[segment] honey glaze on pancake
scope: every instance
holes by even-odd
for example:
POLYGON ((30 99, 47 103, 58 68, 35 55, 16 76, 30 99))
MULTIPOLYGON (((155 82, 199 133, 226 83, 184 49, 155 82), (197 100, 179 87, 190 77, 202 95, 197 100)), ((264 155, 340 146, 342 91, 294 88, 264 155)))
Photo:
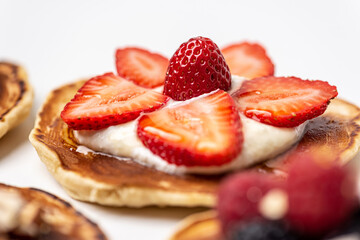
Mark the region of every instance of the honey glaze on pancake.
POLYGON ((16 65, 4 62, 0 62, 0 121, 3 121, 5 116, 10 110, 16 106, 21 99, 26 89, 24 80, 20 78, 19 73, 19 69, 16 65))
MULTIPOLYGON (((77 151, 78 146, 74 140, 72 133, 67 127, 60 117, 60 113, 64 106, 74 95, 84 82, 81 81, 73 84, 66 85, 52 92, 39 114, 40 121, 35 129, 33 136, 36 140, 44 144, 58 155, 62 168, 88 178, 104 183, 114 185, 118 187, 126 187, 126 186, 184 192, 194 192, 215 194, 220 180, 225 176, 223 175, 212 176, 192 175, 173 175, 147 167, 130 160, 122 160, 108 155, 98 154, 91 152, 84 154, 77 151)), ((335 143, 340 145, 336 149, 338 155, 342 155, 351 145, 357 135, 359 130, 359 125, 353 119, 359 115, 359 108, 340 100, 336 100, 329 106, 331 111, 327 111, 324 115, 310 122, 303 138, 298 145, 293 148, 293 150, 304 148, 311 146, 315 143, 317 147, 326 147, 327 144, 331 143, 330 148, 333 149, 335 143), (336 108, 332 113, 331 105, 343 107, 344 103, 346 108, 354 108, 356 114, 352 116, 353 112, 338 114, 336 108)), ((254 169, 273 173, 282 168, 275 165, 282 161, 276 161, 274 166, 265 163, 254 169)), ((284 155, 279 158, 284 158, 284 155)))
MULTIPOLYGON (((36 223, 40 224, 41 232, 39 236, 39 239, 56 239, 62 240, 67 239, 89 239, 106 240, 107 238, 96 224, 85 217, 74 209, 70 204, 59 198, 51 194, 41 190, 32 188, 19 188, 6 185, 0 183, 0 190, 4 191, 17 193, 26 204, 31 203, 37 206, 41 206, 40 211, 42 211, 43 217, 47 223, 36 223)), ((10 239, 38 239, 34 237, 20 236, 16 232, 7 233, 10 239)), ((34 219, 34 221, 39 221, 39 219, 34 219)), ((1 239, 1 232, 0 237, 1 239)))

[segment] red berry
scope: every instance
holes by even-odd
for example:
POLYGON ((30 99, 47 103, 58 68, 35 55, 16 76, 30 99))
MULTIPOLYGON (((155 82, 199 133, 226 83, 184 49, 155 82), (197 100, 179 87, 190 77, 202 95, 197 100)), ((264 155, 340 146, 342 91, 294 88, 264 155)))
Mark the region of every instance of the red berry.
POLYGON ((220 185, 218 195, 218 202, 217 207, 219 220, 221 221, 223 231, 226 233, 233 230, 241 225, 263 219, 262 213, 259 210, 259 204, 262 199, 271 189, 278 188, 283 188, 283 182, 271 175, 255 172, 243 172, 234 175, 228 178, 220 185))
POLYGON ((92 78, 85 83, 78 91, 72 100, 66 105, 61 113, 62 119, 72 128, 78 130, 96 130, 127 122, 137 118, 143 112, 151 112, 165 105, 169 98, 166 96, 151 90, 140 87, 120 77, 116 76, 112 73, 106 73, 106 74, 92 78))
POLYGON ((241 152, 243 140, 241 121, 235 105, 230 95, 220 89, 215 92, 183 103, 179 105, 167 108, 148 114, 142 116, 139 120, 137 132, 139 137, 145 146, 151 150, 152 152, 168 162, 178 165, 193 166, 210 166, 221 165, 231 161, 241 152))
POLYGON ((324 164, 329 162, 320 159, 314 160, 310 154, 304 154, 302 157, 297 159, 289 166, 289 175, 287 188, 289 207, 287 219, 293 228, 305 234, 317 236, 327 233, 335 229, 345 221, 350 215, 357 203, 356 196, 356 185, 353 177, 346 168, 334 165, 324 164), (318 162, 322 162, 321 166, 318 162))
POLYGON ((176 100, 186 100, 217 89, 221 89, 225 91, 229 90, 231 86, 231 77, 229 69, 221 52, 216 44, 211 39, 203 37, 197 37, 191 39, 180 46, 170 60, 165 81, 164 90, 164 94, 167 95, 176 100))
POLYGON ((255 43, 241 42, 243 43, 233 44, 226 47, 221 50, 230 69, 231 74, 236 75, 242 76, 248 79, 251 79, 264 76, 269 76, 274 74, 274 65, 271 60, 267 55, 265 49, 260 45, 255 43))
POLYGON ((152 53, 144 49, 136 48, 125 48, 116 50, 116 66, 119 76, 123 77, 135 83, 140 86, 151 88, 157 87, 164 84, 166 72, 169 62, 167 58, 155 53, 152 53))
POLYGON ((246 116, 255 120, 271 125, 279 127, 294 127, 299 125, 307 120, 311 119, 320 115, 325 111, 331 99, 337 96, 337 90, 335 86, 331 86, 327 82, 316 80, 317 81, 304 80, 294 77, 264 77, 246 81, 242 84, 241 88, 234 93, 232 95, 238 104, 239 109, 246 116))

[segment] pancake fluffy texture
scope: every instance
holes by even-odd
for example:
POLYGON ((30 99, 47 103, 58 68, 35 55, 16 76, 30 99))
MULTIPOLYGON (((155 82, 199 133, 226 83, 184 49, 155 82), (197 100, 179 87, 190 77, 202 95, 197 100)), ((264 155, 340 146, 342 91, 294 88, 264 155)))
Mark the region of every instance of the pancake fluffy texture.
POLYGON ((17 65, 10 63, 4 62, 0 62, 0 138, 11 129, 15 127, 23 121, 29 115, 31 108, 33 100, 33 91, 31 86, 28 81, 27 76, 24 69, 17 65))
MULTIPOLYGON (((60 117, 60 113, 65 105, 82 85, 84 81, 74 83, 63 86, 50 93, 38 113, 34 128, 30 134, 30 140, 41 159, 56 179, 64 188, 71 197, 80 200, 104 205, 119 206, 141 207, 149 205, 166 206, 184 206, 188 207, 199 206, 213 207, 216 201, 216 194, 219 183, 224 176, 174 175, 162 172, 139 164, 128 159, 121 159, 111 156, 92 152, 84 153, 77 151, 78 146, 71 131, 60 117)), ((331 149, 332 156, 336 156, 336 160, 345 163, 352 159, 358 151, 360 143, 360 129, 359 108, 345 101, 334 99, 325 114, 308 122, 303 139, 292 150, 307 148, 312 145, 322 149, 331 149)), ((286 154, 270 164, 261 164, 250 169, 272 173, 287 171, 281 168, 282 158, 286 158, 286 154)))
POLYGON ((70 204, 51 194, 37 189, 29 188, 21 188, 0 184, 0 224, 0 239, 52 239, 63 240, 67 239, 90 240, 106 240, 106 237, 96 224, 92 222, 74 209, 70 204))

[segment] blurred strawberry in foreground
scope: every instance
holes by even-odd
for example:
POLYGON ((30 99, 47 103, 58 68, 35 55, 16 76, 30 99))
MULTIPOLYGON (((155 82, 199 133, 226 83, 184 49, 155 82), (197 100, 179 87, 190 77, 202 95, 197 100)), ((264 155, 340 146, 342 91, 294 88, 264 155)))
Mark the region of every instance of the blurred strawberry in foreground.
POLYGON ((221 50, 230 69, 231 74, 241 76, 246 78, 251 79, 264 76, 270 76, 274 74, 274 65, 271 60, 267 55, 265 49, 260 45, 255 43, 241 42, 243 43, 233 44, 226 47, 221 50))
POLYGON ((176 51, 170 60, 169 66, 167 72, 164 88, 164 94, 169 96, 175 100, 183 101, 217 89, 221 89, 225 91, 229 90, 231 86, 231 77, 229 69, 221 52, 216 44, 211 39, 203 37, 196 37, 182 44, 176 51))
POLYGON ((339 234, 342 229, 357 228, 359 224, 347 223, 352 214, 359 206, 356 194, 356 183, 353 173, 346 167, 341 167, 322 159, 315 159, 312 155, 304 153, 291 163, 288 174, 288 179, 281 182, 266 174, 243 172, 229 178, 221 184, 218 197, 218 212, 224 234, 227 239, 243 239, 260 240, 283 239, 322 239, 326 236, 330 236, 334 233, 339 234))
POLYGON ((322 114, 326 109, 331 99, 337 96, 337 90, 335 86, 331 86, 326 82, 318 80, 311 81, 293 77, 271 77, 263 77, 245 81, 240 88, 232 94, 233 97, 238 104, 239 110, 246 116, 260 122, 278 127, 295 127, 306 121, 322 114))
POLYGON ((165 105, 169 98, 157 92, 137 86, 133 83, 111 73, 106 74, 92 78, 86 82, 78 91, 72 100, 68 102, 61 113, 61 118, 68 124, 70 128, 77 130, 96 130, 123 123, 130 121, 136 118, 143 112, 151 112, 165 105))
POLYGON ((289 209, 287 219, 296 230, 312 235, 319 236, 323 235, 340 226, 351 214, 357 204, 356 191, 356 183, 353 175, 345 168, 331 164, 325 161, 313 159, 311 155, 304 153, 303 157, 293 162, 290 167, 287 188, 289 204, 289 209))
POLYGON ((116 50, 116 66, 119 76, 123 77, 135 83, 140 86, 144 87, 151 88, 157 87, 164 84, 167 69, 169 62, 167 58, 160 55, 161 54, 152 53, 144 49, 138 48, 124 48, 116 50))
POLYGON ((232 176, 226 179, 221 186, 218 193, 218 203, 217 207, 220 221, 222 222, 223 231, 227 232, 231 231, 235 228, 242 224, 247 224, 250 222, 259 222, 263 218, 259 210, 259 205, 263 197, 273 188, 283 188, 283 182, 273 176, 266 174, 254 172, 244 172, 232 176))

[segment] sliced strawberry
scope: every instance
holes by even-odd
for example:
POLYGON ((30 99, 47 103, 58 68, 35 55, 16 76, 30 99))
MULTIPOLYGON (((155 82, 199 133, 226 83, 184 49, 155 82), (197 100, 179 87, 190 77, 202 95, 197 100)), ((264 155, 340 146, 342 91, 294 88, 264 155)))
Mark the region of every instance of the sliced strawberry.
POLYGON ((230 69, 231 74, 236 75, 242 76, 248 79, 252 79, 258 77, 274 75, 274 65, 271 60, 267 55, 265 49, 260 45, 255 43, 241 42, 243 43, 234 44, 226 47, 221 50, 230 69))
POLYGON ((138 85, 149 88, 157 87, 164 84, 167 69, 169 62, 167 58, 155 53, 152 53, 144 49, 136 48, 125 48, 116 50, 116 65, 117 71, 120 76, 132 81, 138 85))
POLYGON ((109 126, 127 122, 137 118, 141 112, 151 112, 163 106, 168 101, 168 97, 159 93, 138 86, 120 77, 116 76, 112 73, 106 73, 106 74, 92 78, 85 83, 70 102, 66 104, 61 114, 62 119, 72 128, 78 130, 98 130, 109 126))
POLYGON ((225 92, 220 89, 209 95, 200 97, 169 108, 164 108, 158 111, 144 115, 140 118, 137 133, 143 144, 155 154, 159 156, 168 162, 178 165, 193 166, 209 166, 220 165, 230 162, 241 152, 243 139, 241 121, 233 99, 225 92))
POLYGON ((337 96, 337 90, 335 86, 331 86, 326 82, 318 80, 314 81, 304 80, 294 77, 269 77, 264 77, 246 81, 242 84, 241 88, 231 95, 238 104, 238 109, 248 117, 267 124, 279 127, 294 127, 299 125, 307 120, 321 115, 326 109, 331 99, 337 96))

